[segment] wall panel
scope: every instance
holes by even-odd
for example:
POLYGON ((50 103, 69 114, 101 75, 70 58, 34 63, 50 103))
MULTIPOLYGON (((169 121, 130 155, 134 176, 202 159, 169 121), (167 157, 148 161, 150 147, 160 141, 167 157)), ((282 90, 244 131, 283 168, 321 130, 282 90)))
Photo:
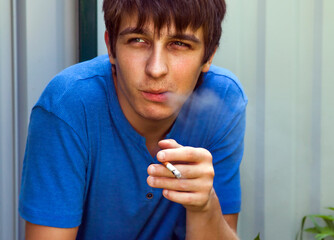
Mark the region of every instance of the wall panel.
POLYGON ((13 49, 12 40, 12 16, 11 18, 12 8, 11 1, 7 0, 1 0, 0 3, 0 239, 14 239, 16 231, 16 223, 17 219, 16 212, 15 185, 16 181, 15 176, 15 170, 16 166, 15 161, 15 148, 14 127, 15 125, 13 108, 14 110, 14 103, 13 99, 14 95, 12 78, 14 78, 13 71, 14 70, 12 53, 13 49))
POLYGON ((24 239, 24 226, 17 213, 17 206, 23 158, 30 112, 47 83, 61 70, 77 62, 78 56, 78 13, 76 0, 51 0, 47 1, 39 0, 0 0, 0 7, 0 239, 24 239))
MULTIPOLYGON (((323 208, 334 205, 334 193, 331 189, 334 167, 333 106, 333 73, 334 53, 333 49, 334 35, 334 10, 333 1, 298 0, 290 1, 286 0, 277 2, 264 0, 227 0, 228 8, 228 17, 223 25, 224 31, 221 47, 215 58, 214 63, 232 70, 241 79, 249 99, 247 114, 247 128, 245 142, 245 153, 242 168, 243 205, 239 223, 239 234, 242 239, 253 239, 259 231, 263 239, 293 239, 299 228, 301 219, 304 215, 314 213, 329 213, 323 208)), ((307 235, 308 239, 312 239, 312 235, 307 235)))

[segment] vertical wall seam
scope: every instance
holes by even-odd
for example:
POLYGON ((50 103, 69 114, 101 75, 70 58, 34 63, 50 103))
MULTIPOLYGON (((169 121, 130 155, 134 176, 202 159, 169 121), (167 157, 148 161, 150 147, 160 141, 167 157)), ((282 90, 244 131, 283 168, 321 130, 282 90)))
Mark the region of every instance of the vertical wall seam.
POLYGON ((254 227, 257 231, 261 231, 261 235, 265 236, 265 190, 264 180, 265 178, 265 109, 265 70, 266 66, 265 62, 266 42, 266 0, 258 0, 257 10, 258 11, 257 22, 257 78, 256 82, 258 91, 257 90, 256 105, 256 119, 257 117, 256 126, 256 163, 255 174, 256 178, 255 185, 255 211, 256 221, 254 221, 255 226, 254 227))
POLYGON ((320 198, 321 194, 321 175, 321 120, 322 109, 321 111, 322 103, 321 95, 322 77, 322 41, 323 31, 322 27, 323 5, 323 0, 314 0, 314 50, 313 77, 312 100, 312 155, 311 180, 310 184, 311 188, 310 194, 311 204, 311 208, 314 213, 319 213, 320 209, 321 202, 320 198))
MULTIPOLYGON (((301 89, 299 88, 301 77, 301 66, 300 68, 301 63, 300 58, 301 60, 301 48, 300 46, 302 33, 301 22, 301 1, 303 0, 299 0, 297 1, 296 12, 296 20, 295 18, 296 24, 296 46, 295 44, 296 50, 295 62, 296 66, 296 76, 297 74, 294 101, 295 106, 299 105, 298 104, 298 100, 301 94, 301 89)), ((297 168, 299 154, 298 153, 299 148, 298 144, 296 144, 298 140, 298 125, 300 120, 297 115, 294 119, 293 123, 293 127, 294 133, 293 133, 295 144, 294 142, 293 155, 294 162, 293 164, 294 168, 292 172, 293 172, 294 175, 292 179, 294 180, 293 185, 295 189, 299 186, 297 186, 299 176, 298 167, 297 168)), ((293 208, 294 208, 297 215, 299 216, 298 201, 295 194, 293 194, 293 208)), ((295 113, 298 113, 298 109, 295 108, 295 113)), ((293 227, 297 226, 296 223, 293 227)))
POLYGON ((17 34, 17 27, 16 29, 17 24, 16 7, 17 5, 16 0, 11 0, 11 22, 12 26, 11 27, 12 49, 11 48, 12 56, 12 99, 14 110, 13 108, 12 116, 14 121, 13 128, 13 155, 14 159, 13 163, 14 165, 13 167, 14 171, 13 175, 14 177, 13 181, 14 189, 14 208, 15 206, 14 213, 14 227, 15 231, 14 236, 14 240, 18 240, 19 234, 19 220, 18 207, 19 185, 19 172, 20 166, 19 168, 18 151, 19 151, 18 146, 18 138, 19 140, 18 131, 18 93, 17 89, 18 85, 17 74, 17 37, 16 32, 17 34))
MULTIPOLYGON (((26 7, 27 2, 24 0, 15 0, 13 9, 14 13, 14 20, 16 24, 14 25, 15 47, 15 88, 16 94, 15 98, 16 128, 16 163, 17 179, 16 190, 18 195, 20 188, 20 183, 26 139, 27 125, 28 125, 27 110, 28 95, 27 90, 27 77, 28 73, 27 66, 27 28, 28 20, 27 16, 26 7)), ((17 238, 23 240, 25 231, 24 226, 24 220, 17 215, 17 222, 18 226, 17 238)), ((18 198, 15 200, 18 201, 18 198)))

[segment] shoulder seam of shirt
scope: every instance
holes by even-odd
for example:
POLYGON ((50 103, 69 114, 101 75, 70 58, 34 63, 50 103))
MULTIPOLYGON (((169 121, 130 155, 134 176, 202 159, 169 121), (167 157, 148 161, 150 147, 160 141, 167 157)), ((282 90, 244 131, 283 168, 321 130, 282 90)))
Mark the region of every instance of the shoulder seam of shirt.
MULTIPOLYGON (((91 76, 82 77, 78 77, 76 80, 78 81, 90 79, 98 76, 99 77, 105 77, 105 75, 99 74, 95 74, 91 76)), ((60 77, 65 77, 69 74, 61 73, 56 76, 55 77, 55 78, 60 77)))
MULTIPOLYGON (((68 87, 61 93, 57 99, 57 105, 66 94, 67 93, 73 89, 73 85, 75 85, 76 81, 81 81, 90 79, 94 79, 93 78, 98 76, 99 77, 104 77, 104 75, 99 75, 97 74, 92 76, 81 78, 79 78, 75 79, 75 81, 71 83, 69 87, 68 87)), ((62 75, 64 74, 60 74, 55 77, 56 78, 60 77, 62 78, 66 78, 66 74, 62 75)), ((80 96, 79 96, 81 100, 82 100, 80 96)))
POLYGON ((240 86, 238 83, 239 82, 234 81, 236 80, 226 74, 218 73, 211 70, 210 71, 209 69, 208 74, 212 74, 218 76, 222 76, 228 79, 234 83, 237 87, 242 95, 242 97, 245 103, 249 102, 248 101, 248 98, 245 96, 244 91, 240 86))

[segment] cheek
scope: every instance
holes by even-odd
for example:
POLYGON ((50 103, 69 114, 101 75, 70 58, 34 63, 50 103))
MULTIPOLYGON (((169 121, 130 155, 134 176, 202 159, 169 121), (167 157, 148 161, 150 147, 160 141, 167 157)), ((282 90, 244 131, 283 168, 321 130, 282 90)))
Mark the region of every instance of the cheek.
POLYGON ((188 55, 181 58, 173 58, 172 62, 173 66, 173 69, 177 69, 180 72, 189 73, 187 74, 192 74, 196 75, 197 73, 201 71, 201 67, 202 65, 199 57, 190 55, 188 55), (197 59, 196 61, 194 60, 197 59))
POLYGON ((177 84, 178 82, 181 88, 183 86, 188 88, 191 86, 195 86, 197 82, 199 76, 201 72, 201 62, 194 62, 193 59, 186 59, 188 58, 173 62, 172 68, 174 73, 175 78, 178 79, 177 84))
POLYGON ((131 49, 125 48, 127 47, 121 47, 121 45, 116 53, 119 68, 123 70, 123 72, 130 72, 138 74, 141 69, 142 71, 145 60, 143 55, 131 49))
POLYGON ((116 64, 117 70, 118 79, 128 85, 131 83, 131 84, 135 84, 136 82, 140 80, 140 76, 142 75, 142 71, 143 67, 142 64, 142 60, 140 59, 132 53, 133 54, 124 52, 123 55, 116 55, 118 56, 116 64))

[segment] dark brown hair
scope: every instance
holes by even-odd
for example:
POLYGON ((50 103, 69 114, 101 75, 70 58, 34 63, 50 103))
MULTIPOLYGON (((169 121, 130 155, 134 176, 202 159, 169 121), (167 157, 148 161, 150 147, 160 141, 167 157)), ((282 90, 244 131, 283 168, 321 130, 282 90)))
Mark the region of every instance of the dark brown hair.
POLYGON ((121 19, 124 14, 137 14, 138 18, 137 28, 139 29, 143 27, 148 20, 153 20, 156 30, 160 31, 160 29, 166 26, 169 27, 174 23, 177 32, 180 33, 190 27, 193 31, 203 27, 205 50, 203 59, 203 63, 207 62, 218 46, 222 30, 221 25, 223 19, 226 11, 226 5, 224 0, 104 0, 103 3, 104 19, 109 38, 112 53, 115 58, 115 47, 121 19))

